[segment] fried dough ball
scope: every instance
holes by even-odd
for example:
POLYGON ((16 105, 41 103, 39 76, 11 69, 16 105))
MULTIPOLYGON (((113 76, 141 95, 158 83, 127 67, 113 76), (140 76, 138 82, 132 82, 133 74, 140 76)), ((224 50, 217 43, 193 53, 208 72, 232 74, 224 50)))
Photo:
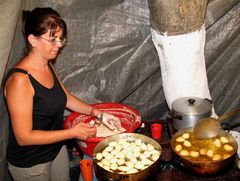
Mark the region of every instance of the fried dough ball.
POLYGON ((190 134, 189 133, 185 133, 181 136, 185 139, 186 139, 190 138, 190 134))
POLYGON ((201 148, 199 151, 200 154, 202 155, 206 155, 206 154, 208 150, 205 148, 201 148))
POLYGON ((219 139, 215 139, 217 140, 214 140, 214 145, 219 148, 221 147, 221 141, 219 139))
POLYGON ((186 140, 184 140, 183 145, 186 147, 191 147, 192 146, 190 141, 186 140))
POLYGON ((208 157, 212 158, 214 153, 213 150, 209 149, 206 154, 208 157))
POLYGON ((181 150, 179 154, 182 156, 189 156, 189 152, 186 150, 181 150))
POLYGON ((222 136, 221 138, 220 136, 220 141, 224 144, 229 143, 228 139, 226 137, 222 136))
POLYGON ((184 142, 186 140, 184 138, 180 136, 181 137, 176 138, 176 142, 184 142))
POLYGON ((232 151, 233 149, 233 147, 231 145, 227 144, 225 144, 224 147, 225 150, 228 151, 232 151))
POLYGON ((223 159, 226 159, 230 157, 231 155, 227 153, 228 154, 224 154, 223 157, 223 159))
POLYGON ((179 152, 180 151, 182 150, 182 145, 179 144, 175 146, 175 151, 179 152))
POLYGON ((195 158, 199 157, 199 152, 195 151, 190 151, 190 156, 195 158))
POLYGON ((212 159, 213 161, 217 161, 221 159, 222 158, 221 155, 217 154, 214 154, 213 158, 212 159))

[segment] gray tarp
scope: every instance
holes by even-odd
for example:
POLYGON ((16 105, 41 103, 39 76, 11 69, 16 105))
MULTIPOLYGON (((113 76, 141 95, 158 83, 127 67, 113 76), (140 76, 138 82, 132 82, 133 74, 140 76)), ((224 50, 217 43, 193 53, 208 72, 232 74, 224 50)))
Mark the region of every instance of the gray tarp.
MULTIPOLYGON (((90 103, 105 102, 120 102, 131 105, 141 113, 143 120, 165 118, 168 116, 168 109, 166 105, 162 88, 161 77, 158 56, 151 39, 148 4, 147 0, 106 0, 102 1, 96 0, 43 0, 41 1, 24 0, 15 2, 21 2, 21 6, 20 10, 16 9, 19 14, 18 22, 7 68, 11 67, 22 55, 24 46, 21 31, 21 9, 32 9, 38 6, 49 6, 57 10, 66 21, 68 28, 68 37, 67 46, 63 49, 62 53, 58 58, 55 65, 58 72, 64 83, 72 93, 90 103)), ((240 106, 240 75, 239 71, 240 65, 240 33, 240 0, 210 0, 208 5, 206 21, 206 37, 205 56, 210 90, 216 111, 219 115, 225 112, 240 106)), ((4 180, 4 166, 5 154, 8 116, 3 106, 3 98, 0 94, 1 107, 0 112, 1 117, 0 126, 0 180, 4 180)), ((1 24, 0 35, 7 33, 13 33, 14 29, 3 27, 4 23, 11 23, 11 27, 15 27, 16 19, 6 18, 6 13, 10 13, 12 3, 3 3, 1 0, 0 5, 1 9, 7 10, 5 13, 1 10, 0 15, 1 24)), ((8 56, 0 52, 1 66, 0 72, 4 72, 7 63, 3 61, 8 56)), ((12 41, 12 37, 8 35, 8 40, 0 44, 4 48, 12 41)), ((9 0, 3 1, 5 2, 12 2, 9 0)))

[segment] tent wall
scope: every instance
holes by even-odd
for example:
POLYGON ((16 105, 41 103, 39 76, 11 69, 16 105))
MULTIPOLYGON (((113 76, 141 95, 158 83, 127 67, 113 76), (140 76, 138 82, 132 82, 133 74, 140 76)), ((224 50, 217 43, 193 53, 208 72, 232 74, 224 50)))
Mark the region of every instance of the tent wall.
MULTIPOLYGON (((18 18, 21 2, 21 0, 3 0, 5 1, 0 1, 0 80, 2 80, 9 56, 12 47, 12 43, 14 36, 16 25, 18 18)), ((0 91, 0 180, 4 180, 5 179, 2 179, 7 177, 6 166, 6 159, 5 157, 7 144, 8 138, 7 140, 8 134, 8 114, 6 114, 6 108, 3 99, 2 91, 0 91)))
MULTIPOLYGON (((36 1, 28 0, 13 2, 21 2, 20 10, 27 9, 32 9, 38 6, 49 6, 57 10, 66 21, 68 28, 68 39, 67 44, 56 61, 55 66, 62 80, 69 90, 75 95, 90 103, 105 102, 119 102, 131 105, 137 109, 141 114, 143 120, 162 118, 168 116, 168 108, 165 101, 162 86, 160 68, 158 56, 151 39, 148 4, 147 0, 140 0, 136 1, 130 0, 126 1, 122 0, 107 0, 103 1, 95 0, 40 0, 36 1)), ((240 56, 239 52, 240 44, 240 0, 209 0, 206 19, 206 37, 205 56, 210 90, 217 114, 221 114, 232 109, 240 106, 240 77, 239 73, 240 63, 240 56)), ((19 16, 11 51, 10 57, 8 63, 1 61, 1 72, 3 73, 7 64, 7 70, 17 61, 23 56, 23 51, 24 45, 21 33, 21 17, 19 16)), ((2 94, 0 96, 1 106, 0 113, 1 117, 0 126, 0 161, 5 160, 7 125, 8 119, 6 110, 2 108, 3 102, 2 94)), ((4 4, 4 10, 9 9, 9 14, 13 4, 8 0, 0 3, 0 5, 4 4)), ((16 13, 12 18, 10 26, 15 28, 17 17, 16 13)), ((0 164, 0 180, 3 180, 4 170, 3 164, 0 164)), ((8 24, 10 22, 3 18, 2 6, 0 12, 1 22, 8 24)), ((4 44, 4 48, 11 45, 11 37, 4 44)), ((0 29, 0 37, 8 30, 6 29, 0 29)), ((14 33, 14 29, 10 29, 8 33, 14 33)), ((16 9, 16 12, 22 13, 16 9)), ((2 60, 3 54, 0 55, 2 60)), ((7 53, 4 57, 8 57, 7 53)), ((66 115, 70 113, 66 111, 66 115)))

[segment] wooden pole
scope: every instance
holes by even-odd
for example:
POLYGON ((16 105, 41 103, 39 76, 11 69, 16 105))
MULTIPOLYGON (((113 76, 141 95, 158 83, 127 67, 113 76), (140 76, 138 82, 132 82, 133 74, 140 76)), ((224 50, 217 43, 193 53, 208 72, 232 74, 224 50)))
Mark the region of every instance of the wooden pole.
POLYGON ((150 19, 151 27, 160 33, 168 35, 177 35, 189 33, 198 30, 205 21, 205 18, 208 0, 148 0, 149 7, 150 11, 150 19))

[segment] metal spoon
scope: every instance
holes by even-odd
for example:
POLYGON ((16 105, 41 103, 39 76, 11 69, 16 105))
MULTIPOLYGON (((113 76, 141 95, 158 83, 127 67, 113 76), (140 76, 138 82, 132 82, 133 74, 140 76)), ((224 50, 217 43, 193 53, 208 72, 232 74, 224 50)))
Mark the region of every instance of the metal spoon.
POLYGON ((200 119, 196 124, 193 129, 193 133, 194 137, 202 139, 216 137, 219 133, 221 129, 221 122, 225 120, 229 119, 233 117, 238 113, 240 112, 240 109, 238 109, 225 113, 218 118, 207 117, 205 118, 200 119))

